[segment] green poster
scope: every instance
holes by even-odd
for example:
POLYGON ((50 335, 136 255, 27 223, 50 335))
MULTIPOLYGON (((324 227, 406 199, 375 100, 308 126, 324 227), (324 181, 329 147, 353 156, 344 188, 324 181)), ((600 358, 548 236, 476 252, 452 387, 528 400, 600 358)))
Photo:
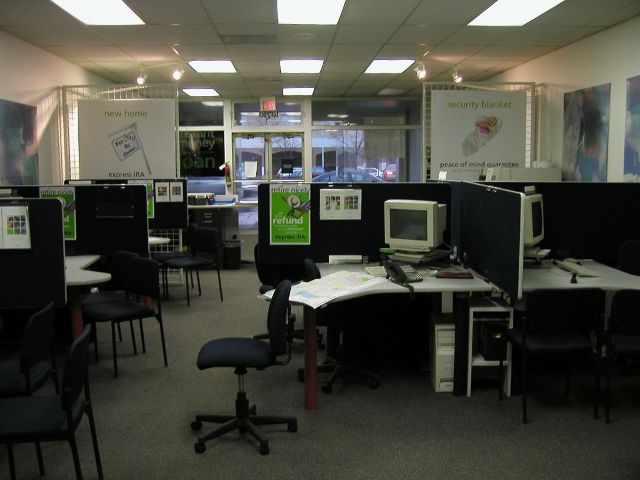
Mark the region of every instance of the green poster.
POLYGON ((75 197, 75 187, 40 187, 39 192, 40 198, 57 198, 61 200, 63 204, 63 222, 64 240, 76 240, 76 222, 75 197))
POLYGON ((271 184, 270 189, 270 245, 310 245, 310 184, 271 184))
POLYGON ((154 218, 155 199, 154 190, 154 180, 129 180, 127 184, 141 184, 146 186, 147 196, 147 214, 148 218, 154 218))

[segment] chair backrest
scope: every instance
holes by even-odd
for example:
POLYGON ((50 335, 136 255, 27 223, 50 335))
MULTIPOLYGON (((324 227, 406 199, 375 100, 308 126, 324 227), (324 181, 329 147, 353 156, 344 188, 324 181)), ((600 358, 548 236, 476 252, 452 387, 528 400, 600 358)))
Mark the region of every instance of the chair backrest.
POLYGON ((110 268, 111 278, 111 286, 113 290, 121 290, 125 288, 126 268, 127 260, 132 257, 137 257, 140 255, 135 252, 120 250, 118 250, 112 253, 110 268))
POLYGON ((278 356, 287 352, 287 339, 288 335, 287 326, 287 322, 288 316, 287 311, 289 304, 289 297, 292 283, 288 280, 283 280, 278 284, 272 297, 269 305, 267 321, 267 327, 270 345, 274 356, 278 356))
POLYGON ((125 271, 126 271, 125 284, 125 290, 128 292, 152 298, 159 302, 160 297, 159 274, 159 263, 154 259, 143 257, 131 257, 126 260, 125 271))
POLYGON ((269 268, 263 263, 261 261, 259 253, 259 245, 257 242, 254 248, 254 261, 258 277, 261 284, 267 288, 267 286, 272 286, 271 282, 272 282, 271 272, 269 268))
POLYGON ((640 275, 640 240, 627 240, 621 244, 619 251, 619 269, 627 273, 635 275, 640 275))
POLYGON ((43 308, 30 316, 24 329, 22 347, 20 358, 20 371, 24 374, 37 364, 41 362, 51 362, 53 351, 53 344, 55 309, 53 300, 43 308))
POLYGON ((319 269, 317 265, 313 260, 309 258, 305 258, 303 261, 304 265, 304 280, 308 282, 317 279, 321 278, 321 274, 319 269))
POLYGON ((217 228, 206 226, 199 226, 190 233, 189 244, 191 251, 193 255, 206 254, 214 258, 217 258, 217 247, 219 240, 219 231, 217 228))
POLYGON ((598 327, 604 313, 605 297, 603 290, 592 288, 570 289, 565 290, 543 289, 533 291, 526 297, 526 305, 527 331, 539 333, 557 333, 570 332, 587 334, 591 330, 598 327))
POLYGON ((88 347, 91 325, 86 325, 80 336, 75 339, 70 348, 70 350, 65 361, 62 378, 62 387, 61 396, 62 408, 69 412, 78 399, 87 382, 88 368, 88 347))
POLYGON ((632 335, 640 335, 640 323, 638 320, 640 313, 640 290, 620 290, 615 292, 612 300, 610 316, 608 326, 608 330, 614 333, 618 333, 632 335))

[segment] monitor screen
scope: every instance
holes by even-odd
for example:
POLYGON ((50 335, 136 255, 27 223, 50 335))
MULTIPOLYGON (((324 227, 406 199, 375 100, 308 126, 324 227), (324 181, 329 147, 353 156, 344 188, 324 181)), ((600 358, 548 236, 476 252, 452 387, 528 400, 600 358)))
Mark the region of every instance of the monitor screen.
POLYGON ((420 241, 427 241, 428 215, 428 211, 398 209, 392 209, 390 212, 390 233, 391 237, 400 239, 401 238, 420 241))
POLYGON ((531 195, 526 195, 524 202, 524 221, 523 232, 524 236, 523 241, 525 247, 534 247, 544 239, 544 222, 543 199, 542 194, 533 194, 531 195))
POLYGON ((405 251, 416 252, 426 252, 441 245, 443 241, 443 234, 446 227, 446 205, 440 204, 434 201, 402 199, 384 201, 384 212, 385 242, 392 248, 405 251))

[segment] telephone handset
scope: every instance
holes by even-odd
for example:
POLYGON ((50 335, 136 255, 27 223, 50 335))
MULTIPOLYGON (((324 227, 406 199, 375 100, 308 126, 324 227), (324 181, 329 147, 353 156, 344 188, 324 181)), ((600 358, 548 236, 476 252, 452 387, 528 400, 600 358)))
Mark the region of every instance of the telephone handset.
POLYGON ((387 276, 402 284, 422 281, 423 279, 420 275, 411 265, 390 261, 385 261, 384 266, 387 273, 387 276))

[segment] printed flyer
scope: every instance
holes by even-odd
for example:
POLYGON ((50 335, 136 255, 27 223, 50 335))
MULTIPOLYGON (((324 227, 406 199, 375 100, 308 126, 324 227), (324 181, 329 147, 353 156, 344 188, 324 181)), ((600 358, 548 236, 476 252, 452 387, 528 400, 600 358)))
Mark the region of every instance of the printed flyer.
POLYGON ((361 220, 362 189, 320 189, 320 220, 361 220))
POLYGON ((270 245, 310 245, 310 211, 311 207, 310 196, 310 184, 271 184, 270 189, 270 245))
POLYGON ((57 198, 61 200, 63 205, 63 222, 64 240, 76 240, 76 226, 77 222, 75 206, 75 187, 41 187, 39 193, 40 198, 57 198))
POLYGON ((155 217, 155 205, 154 184, 154 180, 130 180, 126 183, 131 184, 140 184, 146 186, 147 195, 147 217, 151 219, 155 217))

